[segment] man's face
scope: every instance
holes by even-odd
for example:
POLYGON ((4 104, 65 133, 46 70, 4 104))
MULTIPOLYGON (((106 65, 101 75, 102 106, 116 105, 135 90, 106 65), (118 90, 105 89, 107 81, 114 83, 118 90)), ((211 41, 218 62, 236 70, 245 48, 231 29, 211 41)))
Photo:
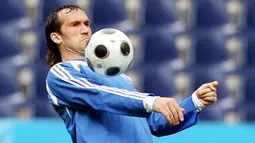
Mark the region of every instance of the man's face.
POLYGON ((78 55, 84 56, 84 49, 88 42, 91 37, 92 32, 90 26, 90 22, 88 17, 84 11, 80 9, 74 10, 70 12, 69 11, 71 10, 67 9, 64 9, 58 13, 59 19, 63 24, 62 25, 60 29, 61 42, 60 47, 60 48, 64 48, 70 52, 74 52, 76 54, 80 54, 78 55))

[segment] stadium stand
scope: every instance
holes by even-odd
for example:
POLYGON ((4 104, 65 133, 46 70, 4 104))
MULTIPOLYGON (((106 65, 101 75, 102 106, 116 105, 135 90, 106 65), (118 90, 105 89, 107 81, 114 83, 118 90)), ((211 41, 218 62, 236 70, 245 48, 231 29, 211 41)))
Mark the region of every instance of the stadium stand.
POLYGON ((3 22, 11 21, 23 18, 26 16, 26 11, 23 5, 21 4, 24 4, 19 2, 21 1, 17 0, 8 0, 6 1, 2 1, 0 7, 0 11, 2 14, 0 18, 0 23, 5 23, 3 22))
POLYGON ((68 4, 74 4, 76 3, 72 0, 44 0, 43 5, 43 10, 42 8, 43 12, 43 23, 45 22, 49 14, 57 7, 62 6, 68 4))
POLYGON ((158 95, 168 97, 176 96, 177 95, 177 91, 173 80, 170 79, 173 78, 174 73, 173 72, 175 71, 166 71, 165 66, 156 64, 155 64, 151 66, 148 66, 141 71, 143 74, 142 73, 143 81, 143 90, 149 93, 155 93, 155 95, 158 95))
POLYGON ((247 67, 254 67, 255 65, 255 61, 254 57, 255 51, 254 47, 255 41, 254 42, 255 38, 255 34, 254 36, 255 33, 253 31, 247 32, 246 35, 246 53, 245 51, 246 55, 245 53, 247 60, 246 59, 247 67))
POLYGON ((0 117, 10 117, 15 116, 15 111, 16 113, 17 106, 22 105, 25 101, 25 97, 21 91, 18 83, 18 70, 20 67, 16 61, 13 57, 10 57, 6 58, 1 58, 0 63, 0 65, 2 69, 0 72, 0 76, 1 80, 0 82, 1 86, 0 93, 0 103, 1 101, 0 117))
POLYGON ((195 26, 197 28, 208 28, 221 26, 227 24, 229 20, 229 17, 226 8, 225 1, 219 0, 199 0, 195 1, 195 15, 196 19, 195 26))
POLYGON ((251 0, 246 0, 245 3, 246 8, 246 12, 247 18, 246 16, 247 22, 247 28, 250 29, 254 30, 255 26, 255 16, 254 11, 255 5, 255 1, 251 0))
POLYGON ((123 1, 115 0, 93 0, 95 1, 91 1, 91 4, 89 9, 91 14, 91 17, 90 17, 93 24, 92 27, 94 32, 102 28, 105 28, 110 27, 120 29, 121 31, 128 32, 132 32, 134 28, 134 27, 130 22, 128 19, 127 12, 123 1), (111 7, 110 9, 108 8, 111 7))
POLYGON ((141 20, 141 27, 159 27, 171 24, 177 21, 177 12, 174 7, 174 2, 171 0, 157 0, 159 1, 151 0, 143 0, 143 5, 141 9, 142 16, 143 16, 141 20))
POLYGON ((216 29, 210 29, 212 30, 207 29, 209 30, 196 30, 198 31, 194 33, 194 35, 195 45, 193 50, 195 50, 195 64, 196 66, 205 65, 211 65, 221 63, 229 59, 230 58, 229 53, 227 49, 225 44, 226 36, 220 31, 216 29))
POLYGON ((142 38, 142 45, 144 53, 144 63, 148 64, 153 63, 160 63, 172 60, 178 58, 178 53, 177 49, 175 45, 174 36, 170 30, 166 30, 162 29, 158 30, 154 29, 145 33, 146 32, 143 33, 142 38))
POLYGON ((46 67, 43 63, 39 62, 38 63, 34 65, 35 73, 37 73, 35 76, 35 85, 36 97, 32 100, 35 101, 31 103, 35 110, 34 115, 37 117, 56 117, 57 114, 54 111, 52 107, 48 101, 48 98, 46 88, 44 85, 45 85, 45 81, 49 68, 46 67))

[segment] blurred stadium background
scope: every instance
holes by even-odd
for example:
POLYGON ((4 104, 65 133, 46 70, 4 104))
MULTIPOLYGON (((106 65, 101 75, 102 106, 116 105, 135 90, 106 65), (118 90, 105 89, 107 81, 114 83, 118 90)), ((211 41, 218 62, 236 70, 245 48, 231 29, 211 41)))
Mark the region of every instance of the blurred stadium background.
MULTIPOLYGON (((102 28, 110 27, 119 29, 128 34, 132 41, 136 50, 135 59, 132 66, 127 73, 139 91, 156 93, 156 95, 174 97, 179 101, 188 96, 203 83, 218 80, 220 84, 218 91, 219 100, 216 104, 205 109, 200 115, 201 123, 208 123, 208 128, 197 129, 196 132, 202 132, 210 127, 214 127, 215 123, 220 123, 224 125, 243 125, 254 126, 248 131, 255 133, 254 121, 255 117, 255 47, 255 0, 2 0, 0 7, 0 43, 1 47, 0 58, 0 116, 1 120, 0 125, 1 131, 5 128, 6 122, 15 120, 32 121, 40 119, 57 121, 61 122, 48 102, 45 87, 45 78, 49 69, 44 66, 45 57, 47 49, 44 34, 44 24, 48 15, 55 7, 67 4, 76 4, 86 10, 92 22, 92 27, 94 32, 102 28)), ((7 143, 13 143, 4 135, 0 132, 0 142, 7 143)), ((50 131, 53 123, 48 123, 50 131)), ((179 134, 179 139, 183 137, 179 134)))

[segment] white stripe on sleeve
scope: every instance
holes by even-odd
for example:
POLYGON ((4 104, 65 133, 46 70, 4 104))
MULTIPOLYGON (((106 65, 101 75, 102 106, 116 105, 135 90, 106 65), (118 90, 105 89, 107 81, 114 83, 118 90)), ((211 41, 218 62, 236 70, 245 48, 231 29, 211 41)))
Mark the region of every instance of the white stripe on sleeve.
POLYGON ((118 88, 105 86, 101 85, 97 85, 89 82, 89 81, 84 78, 77 79, 76 77, 76 79, 65 69, 58 64, 57 66, 60 70, 61 68, 61 71, 65 73, 65 75, 66 75, 72 80, 76 80, 74 81, 81 80, 87 84, 89 86, 97 88, 98 90, 102 89, 116 91, 114 92, 119 92, 123 94, 128 94, 130 95, 143 97, 143 98, 149 95, 148 93, 132 92, 124 89, 120 89, 118 88))
POLYGON ((49 88, 47 81, 46 82, 46 89, 52 100, 54 105, 60 106, 59 105, 57 99, 57 97, 53 94, 49 88))
POLYGON ((92 84, 91 86, 91 82, 89 86, 89 84, 86 83, 89 83, 86 79, 87 82, 85 83, 83 80, 75 78, 67 71, 58 64, 57 66, 52 67, 51 71, 54 75, 62 80, 75 86, 78 87, 82 88, 95 89, 105 92, 120 96, 126 97, 139 100, 143 100, 146 96, 148 94, 140 95, 134 94, 136 92, 130 92, 126 93, 126 90, 124 93, 123 90, 117 90, 113 88, 109 87, 107 87, 107 89, 98 85, 92 84), (128 93, 132 93, 132 94, 128 94, 128 93))

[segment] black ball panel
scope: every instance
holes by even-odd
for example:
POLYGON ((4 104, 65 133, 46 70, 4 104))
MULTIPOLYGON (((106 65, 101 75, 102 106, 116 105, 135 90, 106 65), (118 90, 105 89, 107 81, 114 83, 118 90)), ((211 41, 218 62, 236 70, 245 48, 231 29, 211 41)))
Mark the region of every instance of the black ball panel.
POLYGON ((106 70, 106 75, 110 76, 114 76, 118 74, 120 72, 120 68, 116 67, 111 67, 106 70))
POLYGON ((95 54, 98 58, 103 59, 107 57, 108 57, 108 49, 103 45, 98 45, 95 49, 95 54))
POLYGON ((128 56, 130 52, 130 47, 128 43, 124 42, 123 42, 120 47, 121 48, 121 52, 124 56, 128 56))

